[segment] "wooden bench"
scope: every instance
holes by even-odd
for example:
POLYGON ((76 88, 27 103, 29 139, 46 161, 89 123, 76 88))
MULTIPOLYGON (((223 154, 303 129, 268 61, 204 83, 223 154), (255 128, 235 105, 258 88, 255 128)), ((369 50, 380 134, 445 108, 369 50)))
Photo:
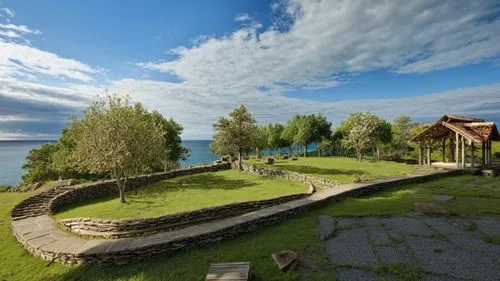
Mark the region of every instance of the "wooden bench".
POLYGON ((250 262, 240 262, 236 263, 221 263, 211 264, 210 268, 206 277, 205 281, 216 281, 220 280, 229 281, 245 281, 250 280, 250 262))

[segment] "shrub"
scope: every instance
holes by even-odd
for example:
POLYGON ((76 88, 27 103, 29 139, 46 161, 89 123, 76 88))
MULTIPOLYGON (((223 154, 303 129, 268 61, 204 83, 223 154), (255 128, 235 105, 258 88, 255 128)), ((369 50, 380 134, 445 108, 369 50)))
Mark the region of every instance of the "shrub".
POLYGON ((15 187, 11 185, 0 185, 0 192, 5 192, 14 191, 15 187))

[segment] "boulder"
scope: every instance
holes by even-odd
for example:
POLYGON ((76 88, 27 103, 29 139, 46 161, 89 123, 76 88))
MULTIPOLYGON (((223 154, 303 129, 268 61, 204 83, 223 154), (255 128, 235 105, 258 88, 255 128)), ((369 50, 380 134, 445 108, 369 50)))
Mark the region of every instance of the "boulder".
POLYGON ((427 215, 435 216, 444 215, 448 215, 449 213, 447 209, 440 205, 433 203, 415 202, 413 205, 413 209, 418 212, 427 215))
POLYGON ((298 257, 298 253, 290 250, 286 250, 275 253, 272 254, 272 258, 273 260, 280 270, 286 271, 293 268, 296 264, 298 257))
POLYGON ((283 154, 282 159, 286 160, 290 158, 290 156, 288 155, 284 155, 283 154))
POLYGON ((274 164, 274 158, 267 157, 265 160, 265 164, 271 165, 274 164))
POLYGON ((291 160, 295 161, 299 159, 297 157, 293 157, 292 156, 291 160))
POLYGON ((310 184, 309 183, 309 188, 307 192, 307 194, 311 194, 315 193, 315 189, 314 185, 310 184))

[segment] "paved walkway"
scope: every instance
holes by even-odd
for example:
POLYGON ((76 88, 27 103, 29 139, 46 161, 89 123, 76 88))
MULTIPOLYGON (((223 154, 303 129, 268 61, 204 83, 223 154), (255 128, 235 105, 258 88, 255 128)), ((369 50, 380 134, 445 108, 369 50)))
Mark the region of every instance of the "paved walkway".
POLYGON ((500 219, 487 218, 467 219, 454 217, 442 218, 397 216, 385 218, 381 217, 367 217, 363 218, 320 216, 318 230, 321 236, 330 237, 324 243, 329 261, 338 266, 336 270, 340 281, 360 280, 375 281, 384 278, 391 280, 391 276, 378 275, 366 268, 384 264, 401 263, 419 268, 423 272, 422 281, 453 281, 468 280, 487 281, 500 280, 500 245, 484 242, 489 237, 500 235, 500 219), (335 236, 331 234, 335 227, 335 236))
POLYGON ((448 173, 450 171, 435 171, 424 173, 397 177, 356 184, 347 184, 322 192, 314 194, 306 198, 288 202, 284 204, 263 209, 250 213, 214 222, 206 223, 177 230, 139 237, 110 240, 88 240, 63 231, 55 226, 55 221, 48 215, 35 216, 12 221, 12 228, 16 237, 30 252, 47 260, 58 261, 67 264, 97 263, 104 264, 123 264, 147 258, 155 254, 170 253, 186 247, 198 246, 233 237, 242 233, 255 230, 262 226, 270 224, 282 218, 302 211, 306 208, 347 192, 354 191, 368 191, 378 184, 397 184, 401 181, 416 180, 432 175, 448 173))

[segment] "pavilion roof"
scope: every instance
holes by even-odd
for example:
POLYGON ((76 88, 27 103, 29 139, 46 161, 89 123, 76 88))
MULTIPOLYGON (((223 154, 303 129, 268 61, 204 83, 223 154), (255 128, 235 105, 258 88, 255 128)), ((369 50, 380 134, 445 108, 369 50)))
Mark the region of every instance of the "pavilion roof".
POLYGON ((455 132, 469 140, 479 143, 490 140, 500 140, 500 135, 494 122, 486 122, 482 119, 452 115, 445 115, 432 125, 427 127, 420 133, 416 136, 412 138, 412 141, 420 141, 432 139, 440 139, 447 136, 452 132, 455 132))

